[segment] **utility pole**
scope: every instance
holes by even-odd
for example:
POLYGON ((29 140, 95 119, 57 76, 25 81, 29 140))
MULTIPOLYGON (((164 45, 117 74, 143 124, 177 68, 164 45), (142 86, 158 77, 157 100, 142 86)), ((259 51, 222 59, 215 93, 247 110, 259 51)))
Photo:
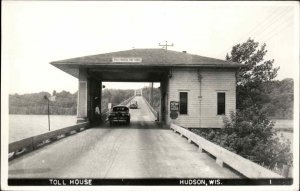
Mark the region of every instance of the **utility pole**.
POLYGON ((48 100, 47 101, 47 107, 48 113, 47 111, 48 115, 48 128, 50 132, 50 106, 49 108, 50 100, 49 99, 45 94, 44 99, 48 100))
POLYGON ((153 82, 151 82, 151 89, 150 94, 151 92, 150 97, 150 104, 153 108, 153 82))
POLYGON ((159 46, 163 46, 161 47, 165 48, 166 51, 168 48, 168 46, 174 46, 173 42, 172 44, 168 44, 166 40, 165 44, 160 44, 159 42, 159 46))
POLYGON ((51 94, 49 98, 46 94, 44 97, 44 99, 48 100, 47 101, 48 109, 47 107, 48 111, 48 129, 50 132, 50 101, 55 101, 56 97, 56 91, 54 90, 51 97, 51 94))
POLYGON ((48 98, 48 129, 50 132, 50 106, 49 108, 50 102, 48 98))

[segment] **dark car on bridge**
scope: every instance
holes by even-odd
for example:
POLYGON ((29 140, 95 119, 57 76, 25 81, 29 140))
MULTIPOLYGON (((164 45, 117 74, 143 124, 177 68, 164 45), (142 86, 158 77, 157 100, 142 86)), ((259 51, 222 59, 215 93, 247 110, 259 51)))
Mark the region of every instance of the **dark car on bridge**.
POLYGON ((129 108, 132 109, 138 109, 138 105, 137 101, 133 101, 131 102, 130 103, 129 108))
POLYGON ((130 117, 129 108, 126 106, 114 106, 109 114, 108 119, 111 126, 114 123, 123 123, 121 122, 128 124, 126 125, 130 124, 130 117))

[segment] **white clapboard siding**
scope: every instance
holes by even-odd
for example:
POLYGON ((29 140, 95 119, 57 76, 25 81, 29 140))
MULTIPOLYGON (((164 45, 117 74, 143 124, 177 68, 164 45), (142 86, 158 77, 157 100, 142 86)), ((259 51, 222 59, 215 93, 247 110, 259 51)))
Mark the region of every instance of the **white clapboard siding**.
POLYGON ((175 69, 172 72, 172 78, 169 79, 168 89, 169 95, 168 93, 168 98, 169 102, 172 101, 179 101, 179 92, 188 92, 188 114, 186 115, 179 115, 177 119, 175 120, 170 119, 170 117, 168 114, 168 122, 172 122, 179 125, 186 127, 199 127, 200 117, 200 101, 199 97, 200 93, 200 83, 198 79, 198 74, 197 69, 193 70, 189 70, 175 69))
MULTIPOLYGON (((200 86, 200 82, 198 77, 198 73, 197 69, 173 69, 172 76, 169 80, 167 88, 169 93, 168 94, 168 104, 172 101, 179 101, 179 92, 188 92, 188 115, 179 115, 177 119, 174 120, 170 118, 170 114, 171 113, 167 112, 167 120, 168 124, 172 123, 189 128, 218 128, 223 126, 223 116, 217 116, 217 91, 224 91, 226 94, 226 114, 229 114, 230 111, 235 111, 236 93, 235 71, 220 70, 212 69, 200 70, 201 77, 201 88, 200 86), (200 87, 201 89, 201 94, 202 98, 200 98, 200 87)), ((169 104, 168 109, 169 111, 169 104)))
POLYGON ((236 82, 235 71, 217 70, 205 70, 200 74, 202 75, 201 86, 202 95, 201 106, 201 128, 218 128, 223 127, 223 115, 217 115, 217 92, 225 92, 225 113, 228 117, 231 111, 236 111, 236 82))

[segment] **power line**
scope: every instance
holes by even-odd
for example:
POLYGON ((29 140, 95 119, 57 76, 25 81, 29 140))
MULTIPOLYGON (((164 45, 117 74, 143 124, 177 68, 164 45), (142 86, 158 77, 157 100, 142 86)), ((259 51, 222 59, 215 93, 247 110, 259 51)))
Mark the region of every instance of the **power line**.
POLYGON ((274 15, 274 17, 269 19, 270 20, 266 23, 259 29, 252 33, 252 35, 261 34, 272 25, 277 22, 278 22, 278 18, 280 21, 280 18, 284 18, 282 16, 287 14, 288 13, 290 12, 287 12, 289 8, 287 8, 283 10, 278 13, 279 14, 274 15))
POLYGON ((280 34, 280 32, 284 30, 289 28, 289 26, 292 26, 290 25, 294 23, 290 21, 291 22, 285 23, 286 24, 282 27, 281 28, 279 31, 278 29, 276 33, 275 31, 271 36, 268 36, 270 37, 266 39, 263 41, 267 41, 271 39, 279 34, 280 34))
MULTIPOLYGON (((256 32, 259 28, 261 25, 266 24, 271 20, 273 21, 274 17, 276 17, 277 13, 276 14, 277 10, 273 10, 275 11, 272 11, 269 15, 264 18, 267 18, 262 21, 264 22, 261 22, 250 30, 250 31, 245 34, 247 35, 243 35, 238 41, 237 40, 235 44, 237 44, 242 40, 247 37, 248 39, 248 35, 251 33, 252 34, 256 32)), ((231 50, 232 46, 229 47, 229 48, 224 51, 222 51, 217 55, 220 55, 224 53, 226 53, 231 50)), ((278 14, 280 14, 284 11, 280 11, 280 13, 278 14)))
POLYGON ((289 19, 292 17, 287 17, 287 18, 280 20, 283 22, 277 22, 276 24, 272 25, 273 26, 267 29, 269 30, 265 30, 267 31, 261 35, 259 35, 258 34, 257 39, 265 39, 269 37, 267 36, 270 36, 278 31, 278 29, 283 28, 281 27, 286 25, 286 23, 290 23, 294 20, 289 19))
MULTIPOLYGON (((252 31, 252 35, 253 37, 255 33, 264 34, 262 37, 268 36, 270 34, 266 34, 265 31, 271 27, 268 26, 273 26, 275 22, 276 23, 282 23, 283 20, 283 23, 285 19, 280 19, 281 18, 285 18, 281 16, 283 16, 291 12, 287 12, 289 8, 288 7, 278 13, 275 14, 276 11, 272 11, 272 12, 265 20, 254 27, 250 32, 246 33, 247 35, 251 33, 252 31), (264 26, 262 28, 258 28, 262 25, 264 26), (278 19, 279 18, 279 21, 278 19)), ((230 51, 232 47, 230 47, 224 51, 220 52, 221 53, 217 55, 225 54, 229 51, 230 51)), ((241 39, 234 44, 238 44, 246 35, 244 35, 243 38, 239 38, 241 39)))
POLYGON ((278 26, 282 25, 282 24, 286 23, 287 19, 288 21, 290 20, 290 16, 284 17, 282 17, 286 15, 289 13, 286 13, 282 15, 281 14, 279 20, 275 20, 275 21, 271 23, 271 27, 269 27, 270 25, 269 26, 265 26, 263 31, 261 32, 263 33, 258 34, 258 39, 259 37, 259 36, 264 37, 270 33, 267 33, 267 31, 272 30, 272 29, 277 27, 278 26))
POLYGON ((237 42, 239 42, 245 38, 247 37, 248 39, 248 35, 253 33, 253 31, 256 31, 262 24, 263 26, 263 24, 268 22, 268 19, 272 19, 272 17, 277 15, 277 13, 275 13, 279 10, 277 9, 278 10, 274 10, 267 16, 265 17, 268 18, 263 20, 265 21, 261 22, 253 28, 238 40, 237 42))

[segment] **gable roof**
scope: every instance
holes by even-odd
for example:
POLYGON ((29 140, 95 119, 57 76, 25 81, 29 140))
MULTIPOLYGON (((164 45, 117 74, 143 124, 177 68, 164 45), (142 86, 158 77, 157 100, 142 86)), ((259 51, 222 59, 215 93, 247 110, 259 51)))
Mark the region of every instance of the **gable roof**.
POLYGON ((234 68, 238 68, 242 65, 234 62, 233 62, 191 54, 188 53, 169 50, 159 49, 134 49, 130 50, 100 54, 80 57, 57 61, 49 63, 72 75, 78 77, 75 73, 70 70, 81 67, 86 67, 109 66, 124 66, 128 67, 132 66, 145 67, 199 67, 234 68), (113 58, 138 58, 142 60, 139 62, 113 62, 113 58))

